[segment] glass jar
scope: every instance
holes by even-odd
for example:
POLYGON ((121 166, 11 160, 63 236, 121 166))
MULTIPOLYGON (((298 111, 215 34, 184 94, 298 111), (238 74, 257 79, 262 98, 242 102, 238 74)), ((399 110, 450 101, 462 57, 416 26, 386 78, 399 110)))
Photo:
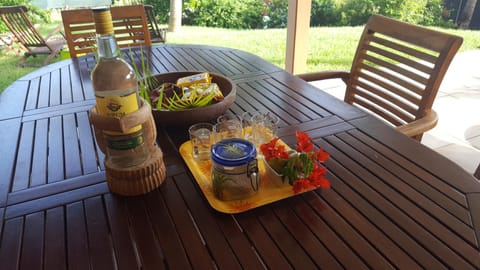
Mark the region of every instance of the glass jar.
POLYGON ((255 195, 259 189, 260 176, 258 171, 257 154, 255 147, 252 142, 239 138, 231 138, 222 140, 214 144, 211 149, 212 169, 212 185, 215 196, 222 201, 243 199, 255 195))

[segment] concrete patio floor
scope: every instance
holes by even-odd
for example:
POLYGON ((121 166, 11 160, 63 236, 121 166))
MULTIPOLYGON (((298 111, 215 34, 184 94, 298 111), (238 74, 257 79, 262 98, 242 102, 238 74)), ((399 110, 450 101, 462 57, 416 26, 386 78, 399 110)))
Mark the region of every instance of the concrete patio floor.
MULTIPOLYGON (((473 50, 457 54, 451 64, 443 81, 434 103, 433 108, 437 113, 439 117, 438 125, 433 129, 424 134, 422 141, 423 144, 435 150, 458 164, 472 174, 480 163, 480 54, 480 50, 473 50)), ((343 100, 343 88, 341 80, 330 80, 323 82, 313 82, 314 85, 343 100)))

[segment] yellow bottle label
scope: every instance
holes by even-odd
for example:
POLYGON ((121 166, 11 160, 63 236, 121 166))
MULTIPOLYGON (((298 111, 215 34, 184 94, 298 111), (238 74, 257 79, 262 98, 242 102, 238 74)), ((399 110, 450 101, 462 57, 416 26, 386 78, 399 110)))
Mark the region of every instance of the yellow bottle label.
MULTIPOLYGON (((106 96, 104 97, 100 96, 96 96, 97 110, 100 115, 108 116, 112 117, 119 118, 127 114, 132 113, 138 110, 138 103, 136 91, 132 93, 124 96, 106 96)), ((109 135, 126 135, 131 134, 140 131, 142 126, 138 125, 129 130, 125 133, 109 131, 103 131, 109 135)))

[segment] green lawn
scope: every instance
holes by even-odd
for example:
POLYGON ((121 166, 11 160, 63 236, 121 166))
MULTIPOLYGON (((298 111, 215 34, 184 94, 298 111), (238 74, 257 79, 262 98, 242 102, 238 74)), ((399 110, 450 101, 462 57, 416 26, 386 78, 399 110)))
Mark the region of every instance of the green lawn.
MULTIPOLYGON (((167 34, 167 43, 175 44, 207 44, 235 48, 251 52, 283 68, 285 61, 286 29, 235 30, 184 26, 181 31, 167 34)), ((319 27, 310 29, 307 66, 307 71, 338 69, 348 69, 351 63, 356 45, 363 27, 319 27)), ((34 67, 20 68, 15 66, 19 58, 12 55, 5 55, 3 48, 0 54, 0 67, 2 71, 0 75, 0 92, 18 78, 34 70, 34 67)), ((480 31, 450 30, 441 30, 456 34, 464 37, 464 43, 460 50, 463 51, 475 49, 480 49, 480 31)), ((41 32, 46 33, 56 25, 54 24, 41 26, 41 32)), ((30 64, 38 64, 42 62, 43 56, 35 59, 26 60, 30 64)))

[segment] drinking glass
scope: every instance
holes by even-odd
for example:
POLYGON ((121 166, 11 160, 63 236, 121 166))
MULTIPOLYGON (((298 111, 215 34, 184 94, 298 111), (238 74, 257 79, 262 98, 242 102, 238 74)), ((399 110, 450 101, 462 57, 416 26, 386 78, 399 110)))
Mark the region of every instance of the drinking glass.
POLYGON ((278 127, 279 118, 275 115, 269 112, 264 113, 259 113, 252 116, 251 119, 252 132, 251 134, 252 140, 256 147, 258 147, 262 144, 266 143, 273 139, 276 135, 278 127))
POLYGON ((198 123, 189 127, 189 134, 192 146, 193 151, 192 153, 195 160, 209 160, 210 158, 211 149, 213 133, 213 125, 209 123, 198 123))
POLYGON ((237 138, 242 138, 242 126, 240 122, 238 121, 232 121, 228 120, 230 121, 225 121, 216 123, 213 127, 214 137, 214 141, 217 142, 224 139, 237 138))

